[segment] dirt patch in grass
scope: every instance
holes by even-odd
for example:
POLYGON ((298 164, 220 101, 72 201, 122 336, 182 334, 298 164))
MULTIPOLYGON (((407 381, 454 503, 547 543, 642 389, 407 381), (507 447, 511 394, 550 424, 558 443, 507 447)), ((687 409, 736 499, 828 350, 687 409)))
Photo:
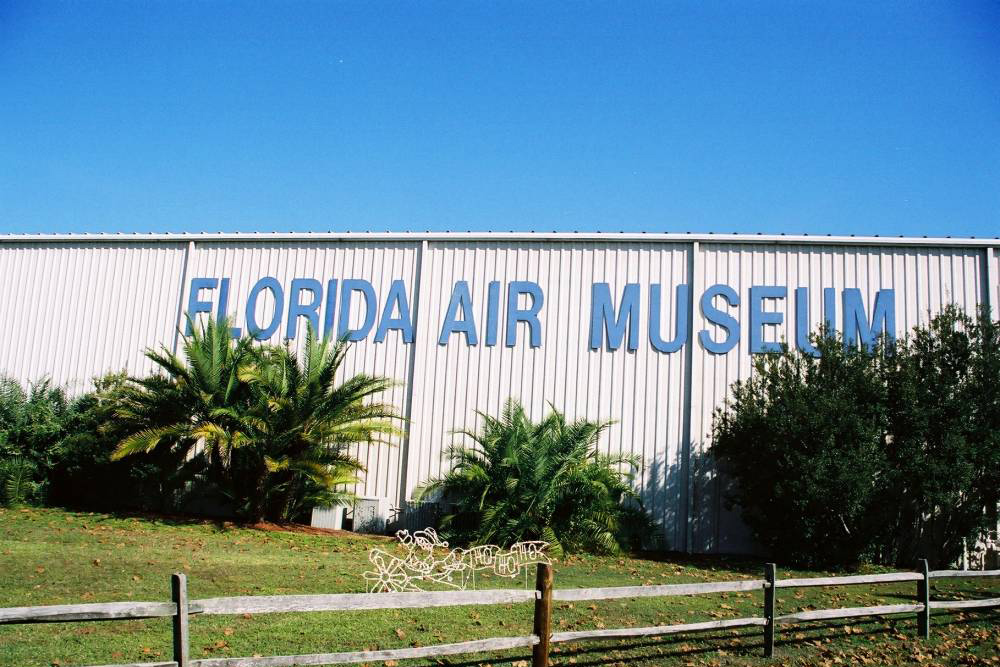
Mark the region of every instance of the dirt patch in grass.
MULTIPOLYGON (((360 534, 350 531, 330 529, 295 523, 279 523, 263 521, 251 524, 242 524, 230 522, 224 522, 225 528, 244 528, 263 531, 286 532, 309 535, 357 538, 360 534)), ((364 536, 375 540, 391 541, 395 538, 379 535, 369 535, 364 536)))

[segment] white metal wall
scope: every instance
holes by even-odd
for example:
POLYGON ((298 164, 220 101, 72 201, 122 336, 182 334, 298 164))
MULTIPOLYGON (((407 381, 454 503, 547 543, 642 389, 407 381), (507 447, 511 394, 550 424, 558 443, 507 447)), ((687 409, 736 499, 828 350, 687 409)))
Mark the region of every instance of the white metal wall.
POLYGON ((4 287, 0 310, 0 372, 28 383, 45 376, 75 392, 86 390, 94 376, 109 371, 149 372, 150 364, 143 354, 145 346, 162 343, 171 344, 180 308, 181 280, 187 243, 112 243, 48 244, 0 243, 0 278, 4 287))
MULTIPOLYGON (((1000 303, 1000 258, 994 249, 966 244, 890 243, 788 243, 674 238, 654 239, 562 235, 535 240, 437 235, 342 239, 302 238, 258 239, 251 235, 233 238, 168 237, 156 240, 0 241, 0 274, 6 287, 0 306, 0 372, 26 382, 47 375, 75 393, 86 389, 91 376, 122 368, 139 375, 151 370, 141 351, 149 345, 174 346, 192 278, 230 278, 229 312, 245 331, 244 305, 250 288, 262 277, 273 276, 287 289, 293 278, 337 279, 362 278, 372 282, 381 308, 392 280, 403 279, 416 326, 414 344, 404 344, 396 330, 381 344, 369 338, 354 345, 344 371, 390 376, 400 383, 385 397, 411 418, 409 435, 393 446, 362 447, 354 452, 369 469, 359 493, 401 503, 416 486, 447 469, 446 447, 457 439, 451 432, 478 427, 477 410, 495 414, 509 396, 520 399, 537 418, 551 402, 572 417, 616 420, 600 441, 604 451, 637 455, 643 464, 636 484, 671 547, 699 551, 739 551, 749 544, 737 517, 724 509, 718 481, 703 460, 712 413, 733 381, 750 373, 748 290, 753 285, 787 285, 788 298, 765 306, 784 312, 784 325, 770 328, 764 339, 795 341, 795 287, 809 287, 812 328, 820 323, 823 287, 837 288, 840 323, 840 288, 859 287, 869 312, 878 289, 895 288, 897 334, 901 334, 951 301, 971 309, 987 298, 1000 303), (617 306, 625 283, 640 283, 639 349, 590 350, 591 285, 607 281, 617 306), (708 329, 718 340, 722 332, 705 320, 698 303, 705 288, 717 283, 730 285, 742 302, 730 312, 741 322, 740 344, 725 355, 710 354, 697 342, 698 331, 708 329), (541 347, 531 348, 521 323, 516 347, 504 346, 504 310, 507 284, 515 279, 538 282, 544 294, 541 347), (675 286, 691 285, 690 330, 686 346, 671 354, 657 353, 648 343, 648 285, 661 284, 664 338, 675 330, 675 286), (438 339, 453 287, 457 280, 468 281, 480 343, 470 347, 459 333, 442 346, 438 339), (485 346, 487 287, 491 280, 502 282, 498 344, 485 346)), ((262 320, 270 317, 271 302, 264 297, 258 310, 262 320)), ((352 327, 361 319, 359 301, 352 302, 352 327)), ((285 317, 271 341, 284 341, 285 317)))
MULTIPOLYGON (((680 244, 538 243, 449 243, 431 242, 423 262, 421 301, 412 413, 413 426, 406 489, 408 495, 416 484, 447 470, 446 447, 457 439, 452 431, 477 429, 476 411, 496 414, 509 396, 521 400, 535 419, 543 415, 549 401, 571 418, 610 419, 615 421, 600 443, 605 452, 638 455, 643 463, 638 482, 651 511, 674 536, 683 496, 678 478, 685 392, 682 351, 664 356, 643 343, 634 353, 622 347, 613 352, 590 350, 589 341, 591 285, 595 282, 609 282, 617 299, 626 282, 662 283, 664 296, 672 305, 675 286, 687 280, 688 247, 680 244), (476 319, 481 331, 486 319, 487 285, 492 279, 501 281, 501 334, 495 347, 486 347, 481 333, 478 346, 467 346, 464 337, 455 334, 446 346, 437 344, 454 281, 468 280, 476 319), (527 325, 519 325, 517 346, 505 347, 503 337, 503 309, 508 281, 531 280, 541 286, 545 301, 539 317, 542 328, 542 345, 534 349, 527 344, 527 325)), ((673 331, 675 310, 664 307, 663 331, 673 331)), ((643 322, 641 340, 646 340, 643 322)))

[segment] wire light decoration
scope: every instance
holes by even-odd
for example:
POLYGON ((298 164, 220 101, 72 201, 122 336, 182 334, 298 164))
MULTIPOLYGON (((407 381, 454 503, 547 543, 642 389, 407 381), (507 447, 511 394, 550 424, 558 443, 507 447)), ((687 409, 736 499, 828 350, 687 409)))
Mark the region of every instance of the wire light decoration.
POLYGON ((552 564, 545 551, 549 543, 542 541, 519 542, 506 549, 493 545, 483 545, 465 549, 449 549, 448 541, 442 541, 432 527, 411 533, 407 530, 397 531, 396 537, 406 549, 406 555, 401 558, 379 548, 369 549, 369 560, 376 569, 363 574, 369 593, 392 592, 416 592, 429 590, 425 586, 436 585, 458 590, 475 589, 475 572, 486 570, 497 576, 513 578, 538 563, 552 564), (435 549, 449 550, 443 556, 437 557, 435 549))

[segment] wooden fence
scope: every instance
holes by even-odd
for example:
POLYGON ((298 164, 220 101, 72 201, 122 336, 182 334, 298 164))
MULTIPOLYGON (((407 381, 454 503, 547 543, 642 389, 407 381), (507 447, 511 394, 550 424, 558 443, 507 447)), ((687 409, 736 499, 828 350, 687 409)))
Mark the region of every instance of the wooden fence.
POLYGON ((777 627, 790 623, 914 613, 917 617, 919 638, 929 637, 931 611, 1000 607, 1000 597, 974 600, 930 601, 930 580, 940 578, 971 577, 1000 577, 1000 571, 930 571, 925 560, 919 571, 864 575, 777 580, 775 564, 766 564, 763 579, 704 583, 572 589, 553 589, 552 566, 538 564, 535 590, 502 590, 230 597, 188 600, 185 574, 171 575, 172 602, 128 602, 0 608, 0 624, 93 621, 171 617, 173 621, 173 661, 134 664, 103 667, 290 667, 294 665, 323 665, 373 662, 476 653, 532 647, 533 667, 547 667, 551 645, 556 643, 657 636, 712 630, 757 626, 763 628, 764 656, 773 657, 777 627), (525 636, 503 637, 429 646, 381 650, 283 656, 191 659, 189 655, 189 616, 250 613, 346 611, 521 603, 534 603, 533 634, 525 636), (662 626, 551 632, 553 601, 583 601, 755 591, 763 591, 762 616, 662 626), (774 615, 778 590, 791 588, 891 583, 915 582, 917 595, 914 603, 801 611, 782 615, 774 615))

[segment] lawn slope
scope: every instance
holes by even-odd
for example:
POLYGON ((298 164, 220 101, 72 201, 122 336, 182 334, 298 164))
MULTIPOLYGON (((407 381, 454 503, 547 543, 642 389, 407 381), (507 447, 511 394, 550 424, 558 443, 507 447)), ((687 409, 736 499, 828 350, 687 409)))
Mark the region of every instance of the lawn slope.
MULTIPOLYGON (((256 529, 209 522, 112 516, 47 509, 0 510, 0 607, 133 600, 169 600, 169 574, 180 570, 188 575, 190 597, 308 593, 363 592, 369 547, 393 548, 386 538, 344 534, 332 535, 256 529)), ((1000 613, 934 615, 931 642, 916 641, 914 618, 878 619, 868 622, 837 622, 782 628, 774 662, 762 659, 760 629, 686 635, 672 638, 558 646, 553 658, 556 665, 736 665, 935 664, 1000 665, 1000 613)), ((530 604, 398 611, 191 617, 192 658, 280 655, 425 645, 490 637, 531 634, 530 604)), ((170 659, 170 619, 144 621, 0 626, 0 666, 35 667, 89 665, 170 659)), ((555 585, 559 588, 715 581, 761 577, 761 562, 735 559, 653 556, 645 558, 602 558, 578 555, 556 563, 555 585)), ((556 604, 553 623, 557 630, 653 625, 760 615, 761 594, 754 592, 691 597, 556 604)), ((886 604, 912 600, 913 584, 780 591, 778 613, 813 608, 886 604)), ((400 665, 520 665, 531 656, 518 651, 492 656, 459 656, 446 660, 404 662, 400 665)), ((997 579, 943 583, 932 594, 942 599, 1000 594, 997 579)), ((524 587, 524 580, 479 579, 479 587, 524 587)), ((828 573, 785 570, 779 566, 779 576, 819 576, 828 573)))

